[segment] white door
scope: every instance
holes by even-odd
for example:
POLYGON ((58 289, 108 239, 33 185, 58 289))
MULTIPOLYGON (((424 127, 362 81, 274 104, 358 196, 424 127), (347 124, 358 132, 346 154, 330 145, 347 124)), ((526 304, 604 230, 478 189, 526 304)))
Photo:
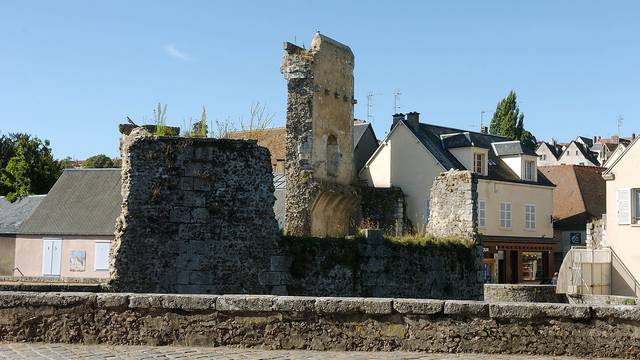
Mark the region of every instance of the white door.
POLYGON ((61 260, 61 251, 62 239, 43 239, 43 276, 60 276, 61 260))

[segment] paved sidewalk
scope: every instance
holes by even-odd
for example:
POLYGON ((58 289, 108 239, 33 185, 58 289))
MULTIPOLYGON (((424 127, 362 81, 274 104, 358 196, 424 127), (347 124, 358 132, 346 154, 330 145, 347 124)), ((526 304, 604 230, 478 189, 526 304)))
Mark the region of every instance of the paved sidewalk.
POLYGON ((0 344, 0 359, 48 359, 52 360, 83 359, 210 359, 229 360, 233 359, 256 360, 261 359, 278 360, 291 359, 295 360, 346 359, 362 360, 367 359, 384 359, 394 360, 407 359, 440 360, 504 360, 508 359, 521 360, 542 360, 559 359, 568 360, 577 358, 567 357, 524 356, 505 355, 455 354, 435 354, 396 352, 329 352, 307 351, 281 351, 229 348, 179 347, 127 346, 52 344, 14 343, 0 344))

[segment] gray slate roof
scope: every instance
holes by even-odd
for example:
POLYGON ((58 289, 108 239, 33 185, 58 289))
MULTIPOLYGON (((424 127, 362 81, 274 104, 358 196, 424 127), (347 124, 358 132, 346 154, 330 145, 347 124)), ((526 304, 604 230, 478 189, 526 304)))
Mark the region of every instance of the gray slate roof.
POLYGON ((12 203, 8 201, 5 197, 0 197, 0 234, 15 234, 18 228, 34 211, 45 197, 45 195, 32 195, 19 199, 12 203))
POLYGON ((537 155, 535 151, 525 146, 519 141, 506 141, 504 142, 499 142, 493 143, 493 147, 495 151, 498 156, 524 155, 528 155, 535 156, 537 155))
MULTIPOLYGON (((403 122, 414 134, 421 142, 446 169, 468 170, 457 160, 453 154, 448 151, 442 139, 452 134, 462 134, 476 147, 488 149, 489 159, 488 176, 477 176, 480 178, 511 182, 526 183, 532 182, 522 180, 495 154, 492 147, 492 143, 509 141, 509 139, 501 136, 470 132, 463 130, 428 124, 420 123, 418 129, 413 129, 404 119, 403 122)), ((537 185, 553 186, 553 184, 542 174, 538 170, 537 185)))
POLYGON ((121 188, 120 169, 66 169, 37 209, 18 229, 18 234, 51 235, 114 235, 116 219, 120 213, 122 200, 120 192, 121 188))
POLYGON ((596 154, 592 152, 581 143, 576 141, 573 142, 585 158, 595 165, 598 166, 600 165, 599 161, 597 158, 596 154))
POLYGON ((354 150, 355 148, 366 131, 369 126, 371 126, 371 124, 367 122, 354 122, 353 127, 353 146, 354 150))

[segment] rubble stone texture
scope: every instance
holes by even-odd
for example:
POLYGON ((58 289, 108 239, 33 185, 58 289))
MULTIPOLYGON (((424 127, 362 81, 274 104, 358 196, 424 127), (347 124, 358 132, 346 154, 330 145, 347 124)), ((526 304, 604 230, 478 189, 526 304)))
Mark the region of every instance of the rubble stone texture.
POLYGON ((349 47, 318 33, 313 38, 309 51, 290 43, 285 43, 281 70, 288 83, 288 92, 286 134, 286 158, 285 162, 287 189, 285 204, 285 233, 299 236, 338 237, 353 233, 359 205, 358 191, 352 186, 355 179, 352 139, 354 92, 354 57, 349 47))
POLYGON ((426 232, 434 237, 443 238, 456 238, 477 241, 478 236, 477 225, 477 178, 469 171, 450 170, 440 174, 435 180, 432 186, 430 194, 430 212, 426 232))
POLYGON ((270 255, 269 250, 279 232, 273 211, 274 194, 269 152, 252 141, 221 139, 166 137, 155 137, 143 128, 137 128, 122 136, 121 144, 122 162, 122 210, 116 225, 115 240, 112 245, 110 286, 114 291, 198 293, 266 293, 269 289, 259 281, 259 274, 269 268, 270 255))
POLYGON ((637 306, 593 306, 562 304, 506 303, 487 304, 482 302, 403 299, 311 298, 240 295, 195 295, 56 293, 24 293, 0 292, 0 342, 75 343, 125 345, 222 346, 268 349, 301 349, 331 351, 420 351, 446 353, 565 355, 585 357, 609 357, 640 358, 639 342, 640 310, 637 306))

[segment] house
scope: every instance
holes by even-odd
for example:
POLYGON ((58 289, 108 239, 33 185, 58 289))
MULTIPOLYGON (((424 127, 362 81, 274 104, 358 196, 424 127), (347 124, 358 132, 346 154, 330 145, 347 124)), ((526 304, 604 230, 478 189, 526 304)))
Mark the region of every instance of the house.
POLYGON ((617 160, 620 156, 625 150, 627 148, 628 144, 622 143, 622 142, 618 144, 617 144, 614 149, 610 152, 609 156, 603 164, 603 167, 606 168, 610 167, 610 165, 617 161, 617 160))
POLYGON ((558 159, 560 156, 562 151, 561 147, 557 145, 555 141, 548 143, 543 141, 539 143, 535 153, 538 155, 538 166, 558 165, 558 159))
POLYGON ((30 217, 23 222, 18 229, 15 241, 15 275, 107 278, 109 274, 109 258, 110 244, 114 238, 116 220, 120 213, 122 201, 121 194, 120 169, 66 169, 30 217))
POLYGON ((15 263, 14 259, 15 255, 15 240, 18 227, 31 215, 45 197, 45 195, 33 195, 17 199, 13 203, 8 201, 5 197, 0 197, 0 276, 10 276, 14 273, 15 263))
POLYGON ((589 149, 588 145, 583 142, 582 137, 578 137, 578 139, 571 142, 564 150, 558 159, 558 164, 563 165, 572 165, 595 166, 600 166, 600 162, 598 161, 597 154, 593 152, 589 149))
POLYGON ((599 163, 604 165, 611 156, 615 151, 619 144, 599 142, 597 142, 589 149, 594 153, 595 153, 599 163))
POLYGON ((423 230, 428 220, 430 190, 435 179, 440 173, 451 169, 468 170, 477 174, 478 182, 478 227, 485 252, 484 259, 489 281, 502 283, 541 282, 553 275, 555 246, 551 218, 553 211, 553 184, 537 171, 537 154, 517 141, 511 141, 507 138, 418 122, 419 114, 414 112, 406 115, 395 113, 391 130, 359 173, 360 178, 373 187, 400 187, 406 196, 407 214, 417 232, 423 230))
POLYGON ((606 208, 605 204, 606 190, 605 182, 602 176, 603 169, 598 167, 573 165, 561 165, 557 166, 542 166, 537 169, 555 184, 554 193, 554 204, 553 217, 554 237, 559 244, 555 258, 556 262, 556 268, 559 269, 562 260, 573 246, 586 246, 586 228, 588 223, 595 219, 601 218, 606 208))
MULTIPOLYGON (((640 163, 640 142, 636 137, 626 148, 616 160, 609 164, 608 168, 604 171, 603 176, 606 181, 606 217, 605 224, 606 234, 605 241, 610 248, 615 258, 619 258, 634 279, 627 279, 636 283, 628 286, 635 289, 640 278, 640 174, 638 167, 640 163)), ((621 293, 618 288, 612 278, 612 293, 621 293)), ((636 296, 638 291, 633 292, 636 296)))
POLYGON ((360 171, 366 162, 379 146, 378 141, 372 126, 371 123, 355 119, 353 126, 353 138, 354 154, 353 158, 356 174, 360 171))
POLYGON ((270 128, 240 131, 229 132, 226 136, 231 139, 250 139, 257 140, 258 145, 268 148, 271 153, 271 161, 274 174, 277 173, 284 173, 285 153, 285 143, 286 129, 283 127, 277 127, 275 128, 270 128))

